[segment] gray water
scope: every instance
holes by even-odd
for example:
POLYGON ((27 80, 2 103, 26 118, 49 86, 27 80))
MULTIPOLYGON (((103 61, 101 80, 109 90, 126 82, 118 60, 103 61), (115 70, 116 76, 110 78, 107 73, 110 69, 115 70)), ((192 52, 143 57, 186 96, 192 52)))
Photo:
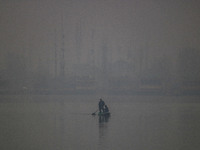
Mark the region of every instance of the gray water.
POLYGON ((200 103, 198 103, 199 97, 194 97, 190 96, 186 97, 156 96, 104 96, 103 98, 110 109, 112 115, 108 118, 100 118, 97 116, 92 116, 91 114, 96 111, 99 97, 95 96, 32 96, 24 95, 22 96, 1 96, 0 107, 0 149, 3 150, 196 150, 200 149, 200 103))

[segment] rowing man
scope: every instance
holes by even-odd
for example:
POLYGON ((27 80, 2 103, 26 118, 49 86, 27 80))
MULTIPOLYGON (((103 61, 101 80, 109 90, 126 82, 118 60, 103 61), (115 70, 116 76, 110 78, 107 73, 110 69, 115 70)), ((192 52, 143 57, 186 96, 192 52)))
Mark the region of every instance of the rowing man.
POLYGON ((99 105, 99 111, 100 113, 103 112, 105 103, 101 98, 98 105, 99 105))

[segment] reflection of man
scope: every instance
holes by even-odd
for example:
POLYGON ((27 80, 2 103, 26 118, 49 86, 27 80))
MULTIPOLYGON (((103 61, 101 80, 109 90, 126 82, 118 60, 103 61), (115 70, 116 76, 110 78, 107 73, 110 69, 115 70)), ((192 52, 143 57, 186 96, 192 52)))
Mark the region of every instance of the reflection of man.
POLYGON ((101 99, 100 98, 99 105, 99 111, 100 113, 104 111, 103 110, 105 104, 103 100, 101 99))

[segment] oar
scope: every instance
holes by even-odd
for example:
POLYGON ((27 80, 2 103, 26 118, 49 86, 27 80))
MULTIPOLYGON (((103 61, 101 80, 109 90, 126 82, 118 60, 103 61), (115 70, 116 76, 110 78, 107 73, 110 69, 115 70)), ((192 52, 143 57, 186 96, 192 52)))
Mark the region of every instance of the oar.
POLYGON ((92 115, 96 115, 96 112, 99 110, 97 110, 93 113, 92 114, 92 115))

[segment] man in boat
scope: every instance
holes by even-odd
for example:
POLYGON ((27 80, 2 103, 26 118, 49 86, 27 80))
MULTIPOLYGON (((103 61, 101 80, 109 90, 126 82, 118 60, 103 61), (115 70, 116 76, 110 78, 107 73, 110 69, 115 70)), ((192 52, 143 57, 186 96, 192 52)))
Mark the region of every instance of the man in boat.
POLYGON ((99 111, 100 113, 104 111, 104 107, 105 103, 101 98, 98 105, 99 107, 99 111))
POLYGON ((109 109, 106 104, 104 107, 104 112, 107 113, 109 112, 109 109))

